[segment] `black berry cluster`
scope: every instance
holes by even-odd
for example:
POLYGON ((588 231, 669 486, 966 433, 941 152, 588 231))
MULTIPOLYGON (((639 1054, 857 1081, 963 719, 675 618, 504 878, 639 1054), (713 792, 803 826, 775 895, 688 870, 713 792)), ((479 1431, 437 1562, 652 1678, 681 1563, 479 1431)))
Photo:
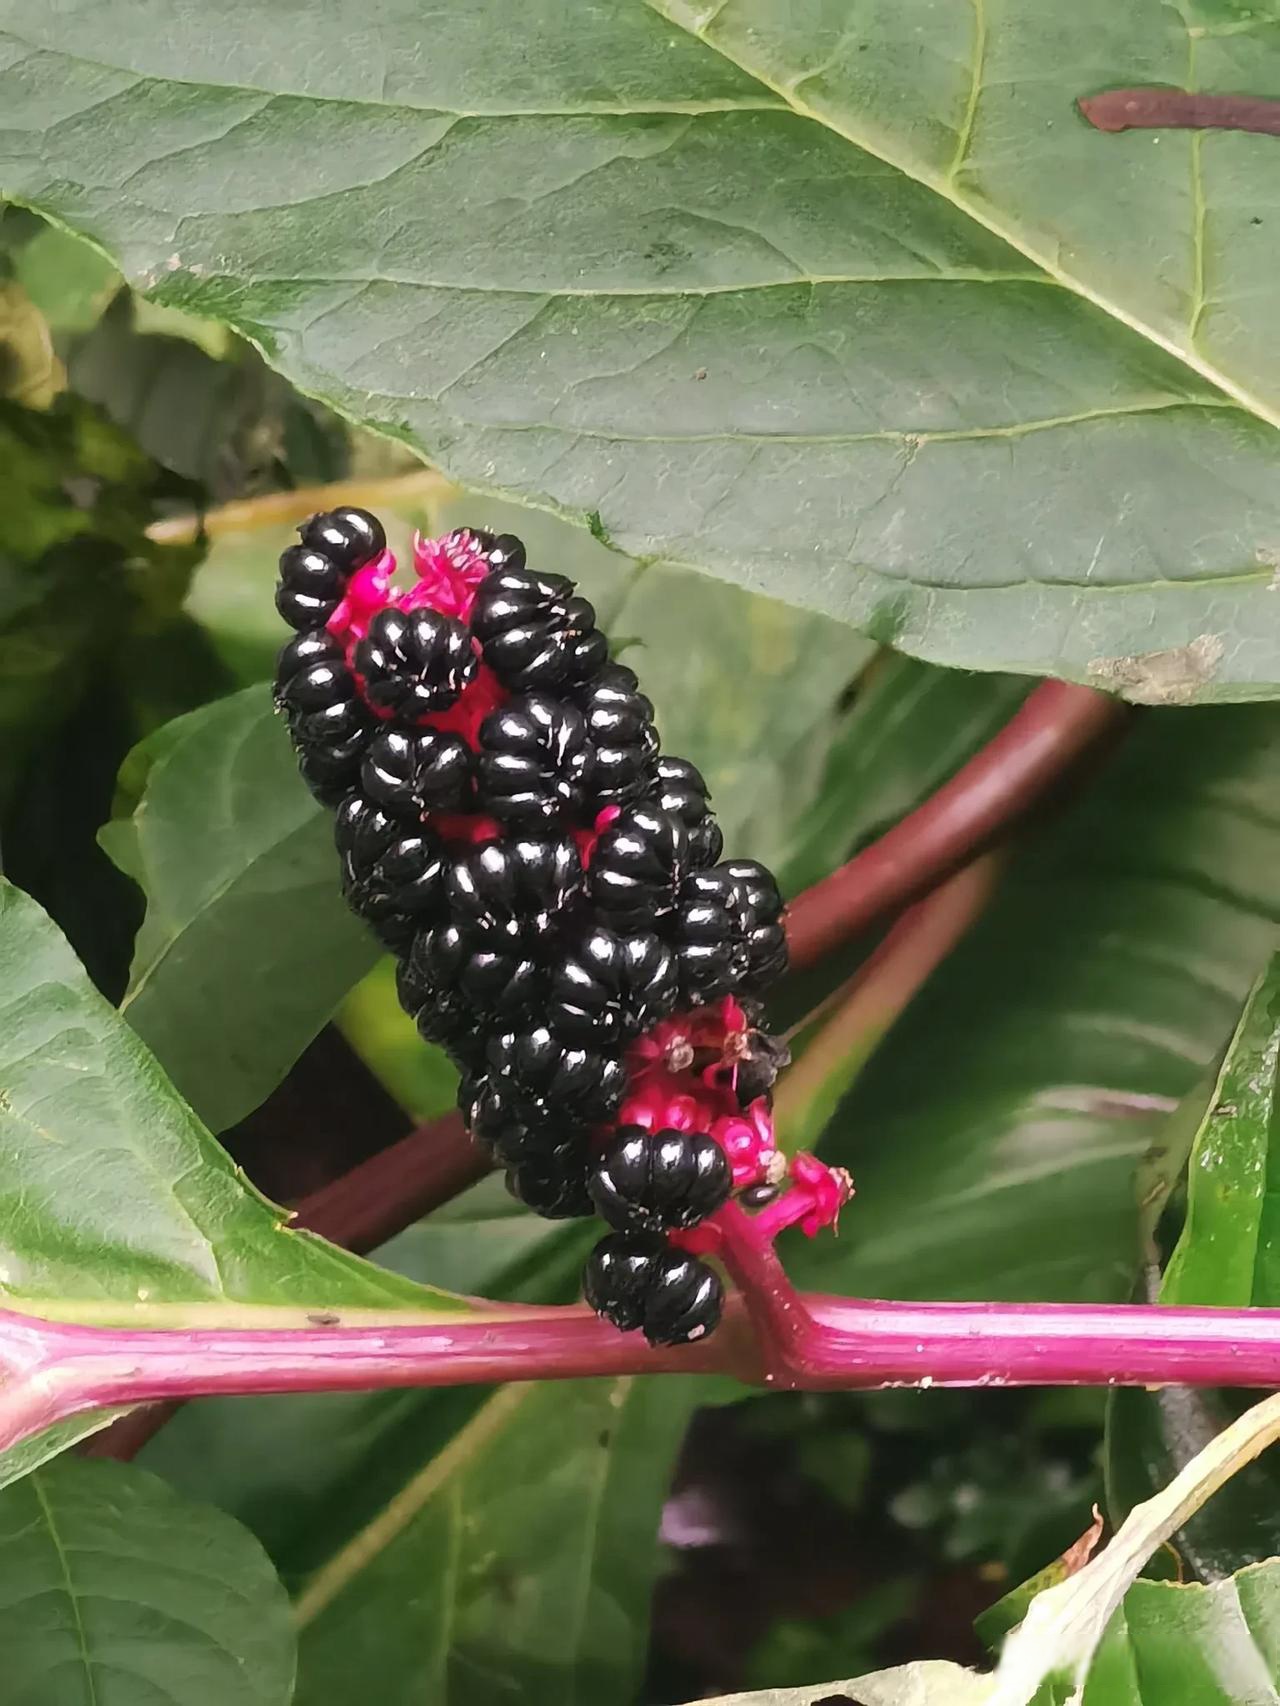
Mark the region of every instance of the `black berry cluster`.
MULTIPOLYGON (((631 670, 611 660, 592 607, 564 576, 531 572, 517 538, 462 531, 439 544, 447 585, 434 598, 390 593, 382 525, 362 509, 313 516, 281 561, 277 608, 298 633, 280 654, 275 689, 309 787, 334 813, 345 898, 398 958, 398 995, 425 1038, 449 1050, 463 1072, 461 1103, 471 1130, 506 1171, 511 1189, 536 1212, 555 1218, 599 1213, 612 1229, 587 1264, 587 1300, 622 1330, 641 1329, 653 1343, 674 1344, 704 1335, 719 1320, 723 1288, 711 1266, 669 1241, 715 1213, 734 1189, 735 1170, 713 1131, 626 1116, 637 1085, 636 1046, 721 1002, 755 1014, 754 998, 786 965, 781 899, 772 876, 754 861, 721 860, 722 838, 696 767, 661 753, 651 705, 631 670)), ((754 1028, 727 1077, 733 1113, 767 1096, 781 1051, 754 1028)), ((681 1040, 662 1070, 689 1071, 698 1052, 681 1040)), ((716 1083, 717 1061, 697 1059, 698 1070, 716 1083)))

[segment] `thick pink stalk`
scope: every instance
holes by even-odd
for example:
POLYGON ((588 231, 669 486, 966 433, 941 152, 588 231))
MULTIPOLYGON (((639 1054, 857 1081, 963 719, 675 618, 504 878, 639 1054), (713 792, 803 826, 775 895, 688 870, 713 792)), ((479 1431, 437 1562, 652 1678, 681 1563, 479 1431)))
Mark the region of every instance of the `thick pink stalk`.
POLYGON ((768 1245, 742 1234, 744 1218, 737 1209, 724 1262, 746 1287, 746 1297, 732 1296, 721 1329, 704 1344, 653 1351, 634 1335, 623 1336, 583 1307, 492 1309, 424 1324, 231 1330, 133 1329, 77 1325, 0 1312, 0 1450, 76 1412, 108 1406, 205 1395, 365 1389, 644 1373, 717 1372, 777 1388, 818 1389, 1051 1384, 1280 1386, 1280 1311, 1073 1305, 869 1302, 793 1292, 768 1245))

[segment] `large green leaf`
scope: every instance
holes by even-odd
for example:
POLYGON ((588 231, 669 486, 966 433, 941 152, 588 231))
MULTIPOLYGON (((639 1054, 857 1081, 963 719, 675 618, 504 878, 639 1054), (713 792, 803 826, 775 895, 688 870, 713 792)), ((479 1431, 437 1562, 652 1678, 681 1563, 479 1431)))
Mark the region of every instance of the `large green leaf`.
MULTIPOLYGON (((167 1325, 297 1319, 318 1307, 422 1311, 466 1305, 371 1266, 287 1225, 285 1214, 254 1192, 176 1092, 130 1027, 94 990, 61 936, 26 895, 0 884, 0 973, 4 1018, 0 1048, 0 1296, 26 1312, 88 1322, 167 1325)), ((0 1481, 24 1472, 72 1437, 66 1428, 0 1460, 0 1481)))
POLYGON ((4 1655, 3 1698, 8 1706, 286 1706, 292 1695, 296 1648, 287 1599, 264 1553, 244 1529, 216 1510, 183 1502, 159 1479, 138 1469, 66 1461, 41 1471, 0 1495, 0 1642, 4 1655))
POLYGON ((1280 378, 1269 332, 1277 223, 1267 217, 1274 143, 1255 136, 1100 135, 1074 112, 1075 97, 1118 79, 1266 90, 1280 75, 1268 21, 1202 1, 1060 8, 1017 0, 989 27, 981 8, 914 0, 833 8, 822 0, 666 0, 670 21, 632 0, 565 8, 548 0, 455 0, 432 11, 427 53, 419 8, 400 0, 369 9, 298 0, 264 18, 238 0, 213 3, 10 0, 0 44, 0 187, 104 245, 143 292, 240 328, 305 391, 431 455, 462 480, 562 507, 639 556, 674 558, 849 620, 906 651, 955 665, 1067 674, 1155 702, 1270 694, 1280 679, 1272 587, 1280 525, 1276 482, 1280 378))
POLYGON ((265 684, 200 709, 165 727, 131 767, 146 773, 131 815, 104 827, 100 838, 115 861, 141 884, 148 902, 122 1010, 201 1117, 215 1130, 226 1129, 261 1102, 379 954, 376 942, 345 908, 339 889, 330 815, 317 808, 300 780, 285 728, 273 714, 265 684))
POLYGON ((343 1706, 364 1689, 389 1706, 421 1701, 489 1706, 515 1698, 534 1706, 629 1699, 644 1665, 648 1596, 657 1565, 658 1518, 674 1454, 699 1382, 625 1379, 502 1389, 304 1589, 297 1606, 302 1635, 299 1706, 343 1706))
POLYGON ((1041 828, 1013 858, 995 901, 889 1035, 827 1131, 822 1153, 852 1169, 859 1193, 842 1220, 841 1236, 794 1250, 794 1266, 807 1279, 856 1295, 1085 1298, 1126 1295, 1139 1258, 1137 1167, 1149 1147, 1171 1142, 1170 1114, 1203 1078, 1237 1022, 1250 987, 1276 942, 1280 906, 1280 713, 1262 706, 1199 713, 1151 712, 1057 822, 1041 828))

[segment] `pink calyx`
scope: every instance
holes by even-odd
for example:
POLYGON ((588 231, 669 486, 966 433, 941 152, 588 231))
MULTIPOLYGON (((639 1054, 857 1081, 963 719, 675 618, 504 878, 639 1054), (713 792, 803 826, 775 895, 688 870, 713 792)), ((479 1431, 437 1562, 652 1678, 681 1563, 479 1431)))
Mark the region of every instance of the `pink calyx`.
POLYGON ((405 609, 425 605, 465 622, 469 619, 477 590, 490 571, 491 566, 474 534, 467 529, 460 529, 440 538, 426 538, 416 532, 413 541, 413 554, 418 583, 406 596, 405 609))
POLYGON ((374 615, 394 600, 390 592, 390 583, 396 568, 396 560, 390 550, 384 550, 377 558, 357 571, 348 582, 345 595, 326 625, 329 632, 350 645, 364 637, 374 615))
POLYGON ((855 1193, 852 1180, 846 1169, 829 1167, 810 1154, 798 1153, 791 1160, 788 1170, 788 1189, 753 1217, 753 1226, 761 1236, 771 1240, 788 1227, 798 1224, 805 1235, 811 1238, 827 1227, 838 1228, 839 1213, 855 1193))
POLYGON ((734 1189, 739 1189, 768 1180, 776 1166, 777 1147, 771 1112, 767 1098, 760 1097, 744 1111, 723 1115, 710 1126, 710 1133, 724 1151, 732 1169, 734 1189))

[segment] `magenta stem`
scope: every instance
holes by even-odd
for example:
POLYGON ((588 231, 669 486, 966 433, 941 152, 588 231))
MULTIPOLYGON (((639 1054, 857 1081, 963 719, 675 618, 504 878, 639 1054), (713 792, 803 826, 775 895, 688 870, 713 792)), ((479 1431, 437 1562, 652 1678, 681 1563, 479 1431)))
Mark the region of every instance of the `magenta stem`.
POLYGON ((810 1389, 1051 1384, 1280 1386, 1280 1311, 1028 1304, 867 1302, 793 1292, 764 1250, 749 1245, 725 1252, 725 1262, 756 1290, 750 1317, 742 1296, 732 1296, 721 1329, 703 1344, 653 1351, 634 1335, 622 1335, 582 1307, 503 1310, 406 1326, 325 1326, 247 1330, 125 1329, 65 1324, 0 1311, 0 1449, 76 1413, 101 1407, 204 1395, 350 1390, 645 1373, 720 1372, 750 1383, 810 1389))

